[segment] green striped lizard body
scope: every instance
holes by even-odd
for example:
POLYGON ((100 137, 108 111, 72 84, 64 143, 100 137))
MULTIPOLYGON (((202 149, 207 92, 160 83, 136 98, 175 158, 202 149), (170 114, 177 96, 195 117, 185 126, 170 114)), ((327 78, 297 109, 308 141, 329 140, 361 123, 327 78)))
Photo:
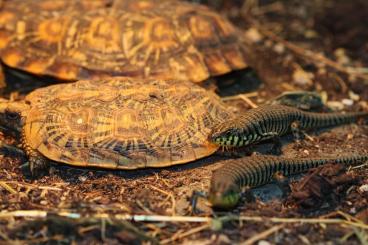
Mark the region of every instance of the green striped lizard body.
POLYGON ((249 110, 245 114, 220 124, 212 130, 210 140, 216 144, 231 147, 238 147, 245 146, 260 142, 265 140, 274 138, 291 132, 293 128, 301 130, 326 127, 356 122, 359 118, 368 117, 368 112, 331 113, 319 113, 302 111, 296 108, 282 105, 263 105, 257 108, 249 110))
POLYGON ((368 154, 364 154, 362 155, 348 155, 340 157, 312 158, 286 158, 282 157, 265 155, 246 157, 234 160, 229 160, 225 161, 223 166, 213 172, 211 182, 210 190, 208 198, 213 207, 225 209, 234 207, 238 202, 240 198, 242 189, 245 187, 256 187, 270 182, 277 173, 287 176, 304 172, 312 168, 329 163, 336 163, 348 165, 355 165, 368 160, 368 154))

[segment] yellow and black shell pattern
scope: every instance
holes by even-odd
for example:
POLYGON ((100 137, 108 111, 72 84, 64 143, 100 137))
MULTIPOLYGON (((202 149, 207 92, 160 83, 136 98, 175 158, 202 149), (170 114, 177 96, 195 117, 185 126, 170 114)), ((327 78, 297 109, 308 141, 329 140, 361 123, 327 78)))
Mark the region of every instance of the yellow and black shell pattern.
POLYGON ((56 0, 5 0, 0 7, 0 57, 6 65, 36 74, 49 75, 66 80, 75 80, 97 78, 103 78, 109 76, 154 77, 173 79, 180 79, 200 82, 213 75, 218 75, 246 67, 244 47, 244 41, 240 31, 225 18, 204 6, 180 1, 168 0, 123 0, 56 0))
POLYGON ((189 162, 210 155, 217 150, 218 146, 209 142, 208 137, 214 125, 225 121, 231 116, 217 95, 200 87, 188 81, 162 80, 151 80, 136 78, 117 77, 106 80, 84 80, 73 83, 53 85, 48 87, 35 90, 26 97, 26 102, 32 106, 26 114, 23 128, 24 140, 28 146, 52 160, 78 166, 87 166, 117 169, 132 169, 150 167, 160 167, 189 162))

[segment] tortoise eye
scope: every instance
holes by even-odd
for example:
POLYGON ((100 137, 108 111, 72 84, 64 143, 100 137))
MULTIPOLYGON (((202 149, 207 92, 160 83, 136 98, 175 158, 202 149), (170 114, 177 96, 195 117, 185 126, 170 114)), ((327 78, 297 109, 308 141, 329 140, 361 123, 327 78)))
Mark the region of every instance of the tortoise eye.
POLYGON ((6 118, 10 120, 15 120, 19 119, 20 116, 19 113, 13 112, 6 112, 6 118))

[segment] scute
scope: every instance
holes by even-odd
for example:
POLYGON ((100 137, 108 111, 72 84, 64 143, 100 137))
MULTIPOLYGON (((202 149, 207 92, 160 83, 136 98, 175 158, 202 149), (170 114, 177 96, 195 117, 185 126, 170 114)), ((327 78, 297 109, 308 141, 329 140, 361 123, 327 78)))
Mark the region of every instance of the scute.
POLYGON ((147 77, 156 77, 170 79, 179 79, 200 82, 212 75, 223 74, 236 69, 241 69, 247 66, 245 58, 242 35, 229 21, 204 6, 172 0, 150 0, 146 1, 126 0, 122 1, 114 0, 73 1, 69 0, 13 0, 4 2, 0 10, 0 55, 4 63, 11 67, 21 69, 34 74, 49 75, 67 80, 75 80, 106 77, 106 75, 118 76, 147 77))
POLYGON ((148 167, 160 167, 192 161, 212 154, 219 147, 208 142, 208 136, 214 126, 226 120, 231 116, 216 95, 188 82, 183 81, 169 80, 137 79, 120 77, 106 80, 86 80, 68 84, 55 85, 39 89, 29 94, 26 99, 31 105, 31 109, 26 118, 26 123, 24 128, 25 138, 30 147, 37 150, 48 158, 57 161, 79 166, 91 166, 107 168, 132 169, 148 167))

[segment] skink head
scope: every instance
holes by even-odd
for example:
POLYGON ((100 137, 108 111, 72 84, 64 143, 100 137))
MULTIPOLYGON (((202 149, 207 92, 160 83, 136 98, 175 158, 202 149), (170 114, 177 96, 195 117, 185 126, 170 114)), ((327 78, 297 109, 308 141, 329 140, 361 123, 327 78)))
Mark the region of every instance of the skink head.
POLYGON ((239 187, 234 184, 227 181, 223 181, 222 179, 216 179, 219 180, 211 183, 210 191, 208 195, 208 199, 211 204, 213 208, 222 209, 230 209, 236 206, 238 203, 240 199, 241 193, 239 187))
POLYGON ((209 140, 214 143, 221 146, 233 147, 237 147, 246 146, 252 143, 253 136, 249 133, 248 124, 240 121, 239 119, 234 119, 220 124, 212 130, 209 140))

